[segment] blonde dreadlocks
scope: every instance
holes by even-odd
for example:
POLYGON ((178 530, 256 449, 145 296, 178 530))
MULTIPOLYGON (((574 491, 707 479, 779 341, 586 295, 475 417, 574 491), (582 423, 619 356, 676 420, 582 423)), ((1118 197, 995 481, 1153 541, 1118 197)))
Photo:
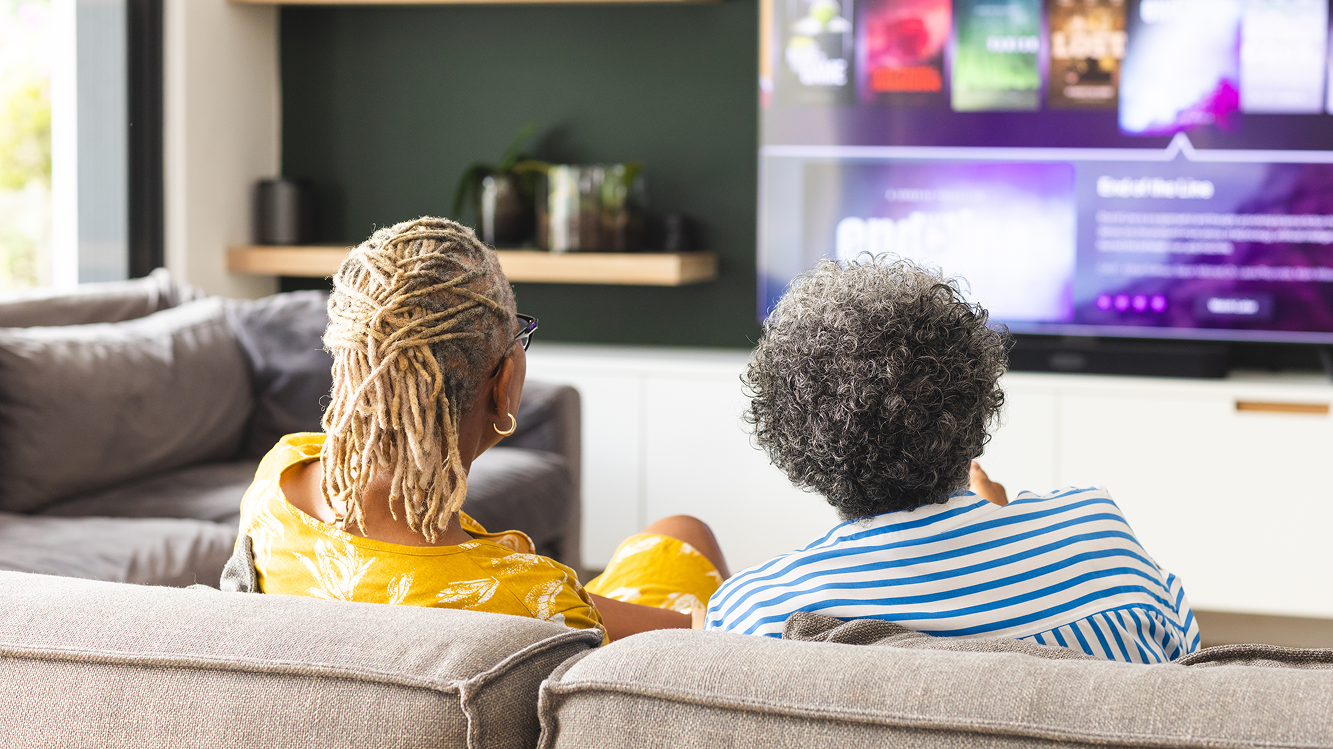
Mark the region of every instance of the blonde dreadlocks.
POLYGON ((321 455, 323 495, 347 528, 355 520, 364 533, 363 497, 372 478, 381 471, 391 470, 390 509, 401 500, 409 526, 432 542, 466 497, 466 476, 459 453, 458 428, 463 409, 505 351, 516 323, 513 294, 492 250, 478 241, 471 230, 446 219, 423 218, 379 230, 349 254, 336 275, 328 306, 330 320, 323 342, 334 358, 332 401, 322 420, 326 435, 321 455))

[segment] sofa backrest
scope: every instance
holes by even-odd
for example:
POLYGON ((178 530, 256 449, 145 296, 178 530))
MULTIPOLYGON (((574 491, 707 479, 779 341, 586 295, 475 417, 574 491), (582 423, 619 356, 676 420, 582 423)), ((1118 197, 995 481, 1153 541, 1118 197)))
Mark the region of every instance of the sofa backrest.
POLYGON ((763 747, 1012 746, 1333 747, 1333 658, 1304 658, 1311 651, 1294 651, 1293 668, 1259 658, 1264 667, 1213 663, 1205 668, 1168 664, 1148 666, 1095 660, 1042 658, 1019 652, 970 652, 793 641, 722 633, 669 630, 636 635, 564 664, 541 688, 542 749, 614 745, 618 747, 699 746, 763 747))
POLYGON ((0 327, 56 326, 116 322, 138 318, 202 297, 202 292, 194 287, 174 283, 166 269, 158 268, 146 277, 124 281, 82 284, 72 289, 47 287, 37 289, 10 291, 0 294, 0 327))
POLYGON ((563 660, 600 644, 600 631, 571 629, 535 619, 458 610, 353 603, 284 596, 149 587, 0 572, 0 713, 6 746, 135 747, 301 746, 306 747, 533 747, 537 738, 536 698, 539 683, 563 660))
POLYGON ((227 319, 249 363, 256 405, 247 427, 242 456, 255 459, 262 458, 280 438, 290 433, 322 431, 321 419, 332 385, 332 357, 323 347, 323 336, 328 323, 327 292, 309 290, 276 294, 256 300, 227 300, 227 319))
POLYGON ((581 399, 578 390, 568 385, 542 382, 530 379, 525 382, 520 411, 516 414, 517 428, 515 434, 503 441, 504 446, 556 453, 564 457, 576 490, 581 485, 581 399))
MULTIPOLYGON (((321 432, 321 418, 332 384, 332 356, 323 349, 323 335, 328 323, 326 292, 312 290, 282 293, 255 300, 227 300, 226 307, 228 320, 251 368, 256 404, 243 451, 244 457, 261 458, 281 437, 292 432, 321 432)), ((504 446, 555 453, 564 458, 576 489, 579 484, 581 464, 580 400, 578 391, 570 386, 527 380, 514 434, 503 442, 504 446)))

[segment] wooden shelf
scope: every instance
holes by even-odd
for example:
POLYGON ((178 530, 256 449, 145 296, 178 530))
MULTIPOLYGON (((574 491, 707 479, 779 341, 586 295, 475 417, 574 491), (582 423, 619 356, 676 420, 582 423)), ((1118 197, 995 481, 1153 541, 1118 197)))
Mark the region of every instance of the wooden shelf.
POLYGON ((350 248, 337 246, 243 246, 229 248, 227 259, 228 270, 233 273, 256 275, 273 275, 315 277, 326 277, 334 275, 350 248))
POLYGON ((230 0, 238 4, 271 5, 307 5, 324 6, 347 5, 374 6, 403 5, 504 5, 524 4, 541 5, 564 4, 711 4, 722 0, 230 0))
MULTIPOLYGON (((510 282, 618 285, 678 286, 713 281, 717 276, 717 257, 711 253, 554 253, 534 250, 497 250, 501 265, 510 282)), ((325 277, 335 273, 349 249, 344 247, 318 246, 246 246, 229 248, 228 255, 228 271, 241 274, 325 277)))
POLYGON ((678 286, 713 281, 717 276, 717 257, 711 253, 557 253, 533 250, 497 250, 506 277, 515 282, 627 285, 678 286))

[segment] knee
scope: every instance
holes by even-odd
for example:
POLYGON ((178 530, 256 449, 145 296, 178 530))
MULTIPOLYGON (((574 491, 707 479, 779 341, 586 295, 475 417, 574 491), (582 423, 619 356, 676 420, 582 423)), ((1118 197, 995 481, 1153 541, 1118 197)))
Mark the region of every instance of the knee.
POLYGON ((700 519, 689 515, 674 515, 654 521, 644 529, 644 533, 655 533, 669 536, 686 541, 692 541, 698 537, 712 538, 712 532, 710 527, 700 519))
POLYGON ((648 526, 643 532, 668 536, 689 544, 711 562, 723 578, 729 577, 729 571, 722 551, 710 527, 704 522, 692 516, 684 515, 677 515, 661 519, 648 526))

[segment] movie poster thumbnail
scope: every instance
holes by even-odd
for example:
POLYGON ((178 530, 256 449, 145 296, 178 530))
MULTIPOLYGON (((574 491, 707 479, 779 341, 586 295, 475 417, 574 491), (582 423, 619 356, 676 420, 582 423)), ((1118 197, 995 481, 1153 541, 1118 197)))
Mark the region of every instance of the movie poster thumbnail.
POLYGON ((775 23, 779 58, 775 86, 775 98, 785 104, 831 105, 854 103, 854 74, 855 46, 853 0, 776 0, 775 23))
POLYGON ((1247 0, 1243 11, 1240 54, 1240 105, 1243 113, 1322 114, 1325 85, 1327 45, 1328 5, 1326 0, 1247 0))
POLYGON ((1121 75, 1119 125, 1125 135, 1168 135, 1201 126, 1214 125, 1225 128, 1234 125, 1233 115, 1239 108, 1240 41, 1242 0, 1127 0, 1128 39, 1121 75))
POLYGON ((1034 111, 1039 109, 1041 81, 1038 58, 1041 47, 1041 0, 954 0, 955 49, 952 73, 951 104, 954 111, 1034 111))
POLYGON ((857 30, 857 86, 861 102, 883 105, 904 106, 947 106, 945 57, 952 28, 952 0, 862 0, 858 3, 857 30))
POLYGON ((1118 105, 1121 62, 1124 58, 1126 43, 1125 18, 1125 0, 1046 0, 1050 45, 1050 63, 1047 87, 1047 103, 1052 109, 1115 109, 1118 105))

